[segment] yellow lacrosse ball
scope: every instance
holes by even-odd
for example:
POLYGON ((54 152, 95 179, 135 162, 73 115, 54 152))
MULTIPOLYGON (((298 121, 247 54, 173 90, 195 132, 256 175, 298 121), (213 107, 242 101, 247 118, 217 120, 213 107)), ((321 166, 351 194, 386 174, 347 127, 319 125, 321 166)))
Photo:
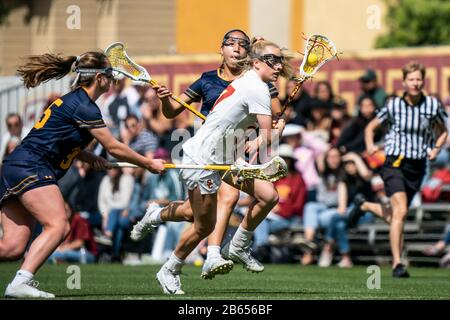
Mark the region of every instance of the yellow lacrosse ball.
POLYGON ((313 66, 317 65, 318 61, 318 58, 316 54, 312 53, 311 52, 308 56, 307 61, 309 65, 313 66))

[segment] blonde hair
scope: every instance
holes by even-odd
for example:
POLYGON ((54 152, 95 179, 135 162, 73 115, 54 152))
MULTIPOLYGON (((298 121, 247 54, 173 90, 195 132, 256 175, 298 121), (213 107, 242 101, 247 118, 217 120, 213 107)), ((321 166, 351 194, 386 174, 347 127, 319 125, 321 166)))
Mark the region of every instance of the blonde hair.
MULTIPOLYGON (((85 53, 80 56, 63 56, 60 54, 47 53, 42 55, 33 55, 28 57, 26 63, 18 68, 17 71, 21 78, 27 88, 35 87, 44 82, 54 79, 60 79, 67 75, 71 71, 75 68, 101 69, 107 67, 107 58, 103 52, 97 51, 91 51, 85 53)), ((84 86, 90 86, 93 82, 96 74, 79 74, 79 77, 73 87, 84 86)))
POLYGON ((263 52, 266 47, 272 47, 279 48, 281 51, 281 56, 284 57, 284 61, 282 65, 282 69, 280 75, 286 78, 291 78, 294 74, 294 68, 290 62, 293 58, 293 55, 285 49, 282 49, 276 44, 270 41, 264 39, 252 38, 250 50, 247 56, 239 61, 238 63, 244 70, 248 70, 252 68, 254 59, 257 59, 263 55, 263 52))
POLYGON ((422 76, 422 79, 425 79, 425 75, 426 71, 424 65, 419 63, 415 61, 412 61, 408 63, 402 68, 403 78, 403 80, 405 80, 407 75, 410 73, 417 71, 421 71, 420 72, 422 76))

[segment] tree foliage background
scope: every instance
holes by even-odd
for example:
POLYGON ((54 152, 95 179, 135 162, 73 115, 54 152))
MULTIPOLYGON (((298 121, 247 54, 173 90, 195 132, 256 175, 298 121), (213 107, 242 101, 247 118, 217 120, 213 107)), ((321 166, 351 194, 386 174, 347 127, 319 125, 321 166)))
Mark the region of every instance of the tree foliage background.
POLYGON ((385 20, 388 29, 387 33, 378 38, 375 45, 378 48, 432 45, 446 45, 450 44, 450 0, 385 0, 387 7, 387 13, 385 20))

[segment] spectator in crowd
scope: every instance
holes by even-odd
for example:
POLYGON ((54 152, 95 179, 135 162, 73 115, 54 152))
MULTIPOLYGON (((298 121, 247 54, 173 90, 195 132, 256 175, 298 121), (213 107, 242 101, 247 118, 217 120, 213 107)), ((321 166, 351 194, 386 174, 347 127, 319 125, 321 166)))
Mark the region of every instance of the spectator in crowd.
MULTIPOLYGON (((326 244, 319 260, 319 266, 329 266, 333 258, 331 250, 331 245, 337 238, 340 251, 344 261, 349 259, 349 251, 348 240, 346 236, 346 227, 342 228, 342 224, 333 224, 332 221, 337 215, 345 215, 347 206, 347 190, 343 175, 341 155, 340 151, 333 146, 325 155, 324 163, 318 162, 318 167, 322 178, 318 187, 317 194, 317 202, 310 202, 306 203, 304 211, 304 216, 305 238, 309 241, 314 241, 317 229, 321 228, 325 229, 325 236, 326 244)), ((305 265, 313 263, 313 255, 312 251, 306 251, 301 262, 305 265)))
POLYGON ((376 72, 371 69, 367 69, 366 71, 359 79, 361 86, 362 93, 360 97, 358 97, 358 102, 363 96, 367 95, 371 97, 375 102, 377 108, 381 108, 386 101, 387 95, 384 89, 378 84, 376 72))
MULTIPOLYGON (((348 125, 344 128, 340 137, 338 140, 337 145, 342 152, 354 152, 361 153, 365 151, 366 149, 364 137, 364 131, 367 125, 376 115, 376 101, 369 95, 362 95, 358 101, 359 110, 357 116, 350 121, 348 125)), ((375 143, 379 142, 382 139, 383 131, 380 127, 375 134, 375 143)))
POLYGON ((128 115, 134 114, 140 117, 138 105, 140 99, 140 95, 132 85, 126 86, 127 79, 122 76, 118 76, 111 87, 109 94, 99 100, 99 105, 105 117, 106 123, 111 130, 116 136, 120 136, 120 129, 124 127, 124 122, 128 115))
POLYGON ((65 200, 73 207, 75 211, 82 213, 88 220, 93 229, 98 230, 102 230, 102 216, 98 208, 98 202, 99 186, 106 172, 94 170, 90 164, 80 161, 76 161, 73 167, 68 172, 59 182, 61 190, 65 200))
POLYGON ((64 262, 87 263, 91 263, 95 262, 97 254, 97 250, 91 227, 88 221, 81 216, 79 212, 74 211, 70 205, 65 201, 65 210, 70 222, 70 233, 66 239, 55 251, 48 259, 49 262, 56 263, 64 262))
POLYGON ((341 133, 343 129, 347 124, 351 120, 347 113, 347 105, 345 101, 341 98, 335 97, 331 103, 331 110, 330 114, 331 120, 329 136, 329 143, 332 145, 336 145, 340 137, 341 133))
POLYGON ((143 128, 142 123, 136 115, 132 114, 125 119, 125 129, 122 136, 123 142, 128 145, 131 149, 144 156, 151 158, 153 158, 153 152, 157 149, 158 145, 158 137, 153 133, 143 128))
POLYGON ((331 119, 329 115, 329 105, 328 103, 318 99, 312 99, 310 103, 311 111, 311 117, 306 126, 307 131, 316 136, 321 138, 324 142, 328 142, 330 137, 329 136, 331 125, 331 119))
MULTIPOLYGON (((302 88, 295 94, 288 108, 292 108, 292 116, 286 116, 287 122, 289 123, 291 122, 305 127, 307 123, 310 119, 310 104, 311 98, 306 90, 302 88)), ((297 83, 297 82, 294 78, 286 82, 286 101, 297 83)), ((286 102, 284 100, 284 105, 286 102)))
POLYGON ((282 144, 279 148, 279 155, 285 160, 288 167, 288 171, 287 176, 274 183, 279 195, 279 202, 255 230, 254 239, 254 245, 257 249, 269 245, 268 241, 269 235, 288 228, 294 224, 300 224, 301 218, 303 214, 303 210, 307 196, 307 191, 306 186, 301 175, 297 170, 295 166, 296 159, 294 154, 294 150, 289 144, 282 144))
POLYGON ((296 160, 295 165, 296 168, 301 174, 306 186, 308 195, 307 197, 307 201, 316 201, 316 189, 320 182, 320 178, 315 165, 315 159, 322 156, 328 150, 328 145, 320 139, 306 132, 304 128, 295 124, 287 124, 282 135, 282 142, 283 142, 291 146, 294 150, 294 156, 296 160))
POLYGON ((316 85, 314 91, 314 98, 323 102, 327 107, 327 111, 330 111, 331 107, 331 104, 335 96, 334 95, 333 91, 329 82, 327 81, 318 81, 316 85))
POLYGON ((440 240, 434 244, 430 246, 427 246, 422 253, 428 256, 435 256, 446 255, 441 259, 441 266, 446 267, 450 267, 450 252, 445 255, 445 250, 450 243, 450 222, 445 229, 444 234, 440 240))
POLYGON ((9 140, 7 141, 3 156, 3 159, 5 159, 8 155, 12 153, 16 147, 20 144, 21 141, 20 138, 19 138, 15 136, 11 136, 9 140))
POLYGON ((28 133, 29 129, 24 128, 23 123, 21 116, 17 113, 11 113, 7 115, 6 120, 7 132, 2 136, 1 142, 0 155, 3 156, 1 160, 3 161, 7 146, 13 136, 19 138, 19 141, 23 140, 28 133))
MULTIPOLYGON (((372 188, 371 181, 373 174, 359 154, 350 152, 346 154, 342 157, 344 172, 344 179, 347 189, 348 204, 353 203, 354 199, 360 195, 363 195, 367 199, 375 200, 376 195, 372 188)), ((371 222, 374 220, 373 214, 367 213, 359 219, 359 224, 371 222)))
POLYGON ((151 132, 157 135, 159 139, 167 139, 166 137, 172 128, 173 126, 173 120, 166 118, 163 114, 162 109, 162 105, 161 101, 158 97, 156 91, 152 88, 148 88, 144 95, 143 102, 141 106, 141 112, 144 123, 144 127, 151 132))
POLYGON ((107 175, 101 180, 99 191, 98 206, 103 217, 103 227, 105 239, 101 240, 111 240, 113 246, 112 255, 114 260, 120 260, 120 256, 123 234, 123 230, 129 228, 130 220, 128 216, 129 210, 129 205, 131 200, 131 196, 133 192, 134 180, 133 175, 126 173, 125 174, 121 168, 114 168, 109 170, 107 175))

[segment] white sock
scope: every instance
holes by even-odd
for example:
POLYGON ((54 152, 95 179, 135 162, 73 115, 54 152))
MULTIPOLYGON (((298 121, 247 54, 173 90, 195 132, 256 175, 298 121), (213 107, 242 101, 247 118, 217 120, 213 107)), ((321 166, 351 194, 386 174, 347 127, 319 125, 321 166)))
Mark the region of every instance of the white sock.
POLYGON ((162 224, 163 222, 163 220, 161 218, 161 213, 164 208, 159 208, 159 209, 154 211, 151 215, 150 218, 152 222, 152 223, 157 224, 162 224))
POLYGON ((179 272, 181 269, 185 261, 179 258, 173 253, 172 253, 168 260, 164 265, 165 267, 171 271, 179 272))
POLYGON ((12 286, 16 286, 29 281, 33 279, 33 274, 28 271, 24 270, 19 270, 16 274, 16 275, 12 282, 11 283, 12 286))
POLYGON ((245 229, 240 225, 239 226, 232 239, 232 244, 236 247, 240 247, 240 248, 248 246, 252 238, 253 232, 254 231, 249 231, 245 229))
POLYGON ((220 256, 220 246, 216 245, 209 245, 207 248, 207 259, 214 257, 220 256))

